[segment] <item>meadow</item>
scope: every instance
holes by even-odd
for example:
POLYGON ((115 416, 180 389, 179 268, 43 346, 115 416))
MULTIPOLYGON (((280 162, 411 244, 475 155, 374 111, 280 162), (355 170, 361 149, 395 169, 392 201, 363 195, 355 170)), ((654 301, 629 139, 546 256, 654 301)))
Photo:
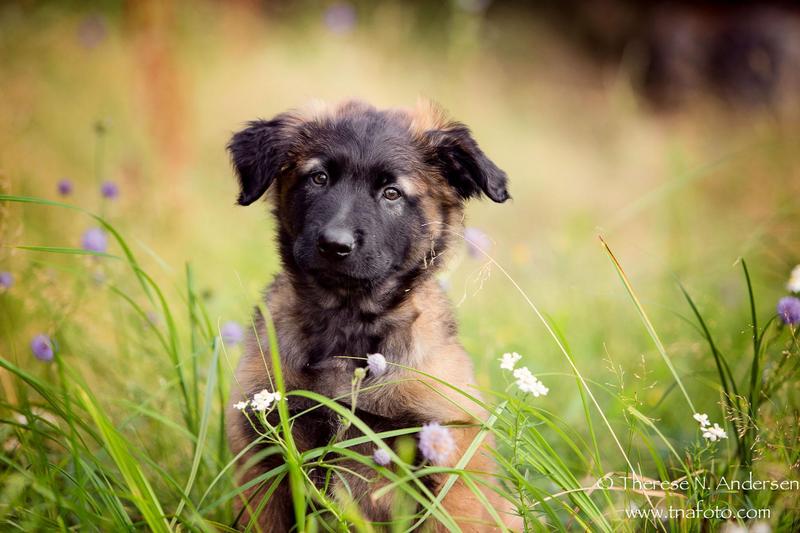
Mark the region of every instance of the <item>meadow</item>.
MULTIPOLYGON (((800 428, 797 323, 775 312, 800 257, 800 131, 795 120, 767 110, 737 110, 702 97, 677 114, 657 114, 639 99, 629 64, 605 67, 590 63, 536 19, 501 11, 490 21, 452 4, 432 11, 391 2, 353 13, 318 9, 268 10, 243 4, 179 3, 166 8, 145 2, 91 13, 55 4, 0 7, 0 273, 0 368, 0 523, 3 530, 198 531, 257 530, 234 513, 239 494, 223 429, 233 369, 240 352, 236 323, 245 331, 265 285, 279 269, 268 206, 235 207, 237 188, 224 146, 246 120, 268 116, 311 100, 361 98, 383 107, 411 105, 421 96, 435 100, 471 127, 484 150, 509 174, 512 202, 474 202, 467 208, 465 243, 450 259, 441 280, 456 307, 462 342, 471 354, 490 416, 482 435, 494 434, 502 491, 529 530, 648 531, 797 531, 800 527, 800 428), (549 390, 539 397, 519 390, 516 376, 500 367, 503 353, 513 353, 549 390), (671 509, 685 512, 654 519, 636 512, 671 509), (777 483, 754 487, 730 482, 750 479, 777 483)), ((336 456, 347 456, 347 443, 300 455, 279 427, 266 437, 287 459, 287 469, 259 480, 268 484, 292 475, 300 531, 374 531, 340 493, 337 500, 313 489, 307 473, 314 468, 337 472, 336 456)), ((401 508, 388 530, 407 531, 428 515, 451 531, 455 522, 417 479, 436 466, 413 467, 401 452, 391 469, 360 457, 421 513, 401 508)), ((457 468, 446 473, 478 483, 472 473, 457 468)))

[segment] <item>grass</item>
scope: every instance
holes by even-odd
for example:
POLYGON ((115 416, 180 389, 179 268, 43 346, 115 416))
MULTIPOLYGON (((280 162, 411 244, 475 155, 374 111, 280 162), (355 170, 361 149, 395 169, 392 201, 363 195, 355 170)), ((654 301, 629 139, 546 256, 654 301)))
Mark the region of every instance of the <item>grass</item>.
MULTIPOLYGON (((222 149, 231 131, 253 116, 269 115, 311 97, 337 98, 359 95, 387 106, 412 102, 420 92, 441 101, 474 129, 482 146, 511 176, 513 204, 470 206, 468 224, 486 230, 494 244, 476 259, 456 250, 445 275, 489 417, 468 454, 491 434, 501 482, 496 488, 532 530, 706 531, 720 528, 729 518, 679 515, 657 520, 629 516, 630 509, 770 509, 771 515, 739 523, 769 522, 773 531, 795 531, 800 523, 797 489, 720 487, 720 480, 798 480, 798 333, 776 319, 774 310, 790 268, 800 261, 796 139, 794 127, 770 117, 722 114, 709 105, 670 119, 654 117, 636 103, 623 72, 608 86, 593 85, 592 69, 567 53, 551 35, 532 36, 525 16, 500 10, 490 22, 456 11, 445 35, 426 34, 414 9, 390 3, 373 10, 353 35, 333 38, 317 25, 313 9, 261 18, 248 11, 198 3, 178 6, 148 29, 111 8, 104 13, 107 35, 98 47, 86 50, 75 38, 87 13, 49 6, 31 8, 21 23, 10 7, 0 11, 0 43, 4 48, 0 89, 10 103, 0 109, 0 270, 14 273, 15 285, 0 294, 0 520, 3 530, 258 530, 233 511, 241 494, 223 432, 232 371, 241 348, 220 341, 220 324, 232 319, 244 324, 277 263, 264 210, 232 208, 235 186, 222 149), (515 351, 551 391, 539 399, 521 394, 496 360, 505 351, 515 351), (111 239, 107 253, 87 252, 76 245, 88 226, 101 226, 111 239), (35 360, 28 343, 40 331, 53 338, 57 352, 52 364, 35 360), (727 440, 704 440, 692 413, 703 412, 728 431, 727 440), (74 196, 56 202, 55 183, 66 174, 77 184, 74 196), (105 178, 121 183, 120 198, 101 200, 96 189, 105 178), (161 43, 162 66, 152 66, 142 42, 161 43), (162 84, 141 84, 149 68, 160 68, 162 84), (397 68, 411 74, 399 81, 375 74, 397 68), (687 488, 664 488, 660 482, 683 480, 687 488), (409 37, 392 30, 399 24, 409 28, 409 37), (575 72, 557 67, 567 57, 575 72)), ((400 497, 390 530, 405 531, 426 518, 456 531, 454 520, 419 478, 434 471, 446 474, 446 490, 459 477, 478 493, 483 477, 471 471, 412 465, 415 429, 376 434, 340 404, 306 391, 285 391, 276 372, 276 388, 332 408, 365 435, 303 452, 291 440, 291 417, 279 401, 280 425, 262 431, 263 454, 281 454, 286 463, 251 482, 274 488, 282 479, 291 482, 297 531, 373 531, 338 479, 348 464, 362 464, 400 497), (379 467, 352 448, 402 434, 409 439, 391 453, 393 468, 379 467), (321 475, 333 493, 310 482, 321 475)), ((472 403, 476 390, 457 391, 472 403)), ((246 502, 256 511, 264 500, 246 502)))
MULTIPOLYGON (((292 419, 284 402, 278 402, 280 426, 266 426, 261 437, 270 444, 265 453, 281 453, 286 463, 252 483, 275 487, 286 476, 291 488, 296 522, 309 530, 373 530, 351 503, 355 494, 330 496, 327 486, 318 489, 309 473, 313 469, 329 470, 328 483, 335 479, 342 458, 369 466, 391 483, 378 493, 393 489, 405 493, 421 508, 416 519, 403 516, 390 526, 400 531, 431 517, 453 532, 459 529, 440 501, 459 476, 481 497, 480 478, 463 468, 490 432, 497 442, 496 459, 503 469, 498 490, 512 503, 529 530, 557 528, 598 530, 635 529, 648 522, 628 518, 619 507, 627 502, 654 508, 677 497, 669 491, 624 490, 621 495, 601 480, 623 479, 641 483, 652 476, 647 469, 653 467, 664 481, 685 477, 692 484, 679 498, 688 501, 708 498, 705 507, 756 509, 755 500, 771 507, 783 497, 780 491, 737 492, 700 494, 695 478, 752 471, 754 453, 764 454, 758 460, 784 461, 787 473, 799 456, 795 444, 776 432, 780 426, 761 421, 785 416, 792 405, 789 393, 797 365, 782 373, 786 361, 798 357, 795 333, 770 319, 761 330, 753 314, 753 362, 750 375, 737 379, 716 347, 702 315, 684 288, 684 295, 707 341, 716 369, 736 454, 701 440, 697 431, 692 445, 682 448, 634 405, 627 405, 628 434, 624 445, 594 391, 610 392, 607 387, 588 381, 576 366, 568 345, 516 282, 509 277, 533 312, 532 319, 542 321, 572 367, 583 406, 583 419, 590 441, 569 422, 541 407, 541 401, 514 392, 514 385, 485 391, 492 414, 456 468, 416 467, 382 444, 387 434, 375 434, 347 408, 309 391, 285 391, 271 321, 268 340, 277 392, 302 396, 328 407, 362 431, 365 438, 331 443, 325 448, 299 451, 290 435, 292 419), (374 466, 371 459, 349 450, 366 439, 390 452, 397 470, 374 466), (440 494, 432 494, 418 479, 436 471, 450 474, 440 494), (777 365, 769 379, 752 378, 768 360, 777 365), (602 453, 598 441, 610 438, 617 445, 614 453, 602 453), (751 398, 769 399, 769 410, 753 405, 751 398), (779 347, 776 355, 761 348, 770 344, 779 347), (769 329, 774 327, 772 344, 764 341, 769 329), (644 450, 651 455, 644 464, 639 454, 644 450), (598 427, 593 420, 599 416, 604 424, 598 427), (620 472, 605 465, 622 465, 620 472)), ((149 399, 118 410, 100 402, 80 371, 69 363, 69 349, 59 347, 55 362, 58 378, 44 368, 46 379, 36 377, 14 362, 3 358, 7 443, 14 443, 5 461, 6 500, 5 524, 21 529, 66 528, 77 525, 108 529, 189 530, 254 529, 255 523, 242 524, 231 513, 233 499, 241 497, 233 478, 233 461, 220 438, 224 425, 223 405, 227 397, 225 380, 219 379, 221 342, 192 283, 192 270, 187 267, 183 304, 186 310, 181 325, 162 289, 142 270, 124 237, 102 218, 94 217, 114 238, 123 255, 89 252, 78 248, 21 246, 28 253, 89 257, 90 262, 122 262, 138 295, 110 284, 93 289, 117 295, 121 330, 133 324, 137 336, 155 341, 150 357, 160 357, 174 375, 166 387, 177 421, 148 407, 149 399), (165 450, 137 446, 142 433, 174 433, 173 447, 179 442, 192 451, 174 472, 163 464, 165 450), (136 301, 159 304, 165 323, 159 328, 136 301), (123 424, 111 422, 127 410, 123 424), (102 512, 110 503, 113 513, 102 512)), ((606 241, 602 242, 655 345, 688 404, 688 414, 696 409, 655 328, 606 241)), ((37 198, 2 195, 0 201, 50 210, 71 206, 37 198)), ((668 528, 691 531, 702 527, 700 520, 683 519, 670 524, 668 528)), ((792 528, 797 518, 791 511, 781 513, 775 522, 778 527, 792 528)), ((752 313, 757 311, 746 264, 742 263, 752 313)), ((504 519, 486 502, 500 528, 504 519)), ((265 500, 245 503, 256 512, 265 500)), ((469 391, 458 391, 470 400, 479 402, 469 391)), ((649 527, 667 527, 656 520, 649 527)), ((502 274, 506 270, 490 258, 502 274)))

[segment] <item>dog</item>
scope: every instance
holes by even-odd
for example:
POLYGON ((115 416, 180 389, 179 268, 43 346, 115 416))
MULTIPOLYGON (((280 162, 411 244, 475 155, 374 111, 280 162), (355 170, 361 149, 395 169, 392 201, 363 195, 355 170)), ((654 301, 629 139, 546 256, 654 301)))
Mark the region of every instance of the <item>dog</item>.
MULTIPOLYGON (((455 466, 479 431, 483 411, 473 402, 429 376, 439 378, 477 397, 471 361, 457 338, 457 328, 450 305, 435 276, 454 241, 460 238, 465 200, 483 195, 500 204, 509 199, 506 173, 485 155, 466 126, 452 120, 434 104, 420 102, 414 108, 380 110, 357 100, 331 106, 319 105, 279 114, 270 120, 255 120, 233 136, 228 148, 240 188, 238 203, 246 207, 265 195, 272 202, 277 228, 277 243, 283 268, 265 292, 264 306, 273 322, 293 424, 291 434, 300 451, 326 446, 334 437, 362 435, 351 427, 343 434, 341 419, 328 409, 312 409, 315 403, 290 394, 292 390, 309 390, 348 404, 355 369, 366 366, 367 354, 383 353, 389 365, 383 376, 366 374, 355 412, 376 432, 435 423, 460 425, 450 429, 456 448, 442 466, 455 466)), ((263 389, 272 390, 265 318, 256 310, 254 326, 235 374, 234 398, 248 399, 263 389)), ((295 525, 289 485, 285 479, 276 486, 254 484, 242 493, 244 524, 259 508, 259 500, 271 491, 256 520, 264 531, 288 531, 295 525)), ((364 481, 377 476, 373 470, 355 461, 348 463, 347 487, 364 517, 373 521, 391 521, 393 498, 389 495, 376 499, 369 496, 380 483, 364 481)), ((492 531, 495 523, 477 496, 459 480, 444 497, 443 505, 463 531, 492 531)), ((227 433, 232 451, 238 455, 259 436, 249 417, 232 408, 228 413, 227 433)), ((239 458, 241 485, 282 464, 283 458, 274 454, 252 465, 253 448, 239 458)), ((477 452, 466 468, 485 473, 490 484, 495 467, 485 451, 477 452)), ((433 474, 424 481, 435 494, 447 477, 433 474)), ((501 514, 505 502, 488 488, 484 495, 501 514)), ((369 443, 352 449, 369 456, 376 447, 369 443)), ((273 409, 267 418, 277 425, 279 415, 273 409)))

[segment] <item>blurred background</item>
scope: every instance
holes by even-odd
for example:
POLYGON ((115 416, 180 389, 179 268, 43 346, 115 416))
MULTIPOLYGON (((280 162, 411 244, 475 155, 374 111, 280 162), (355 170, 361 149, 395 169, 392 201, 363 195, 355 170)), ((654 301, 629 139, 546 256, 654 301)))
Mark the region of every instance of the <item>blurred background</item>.
MULTIPOLYGON (((235 207, 236 186, 225 149, 229 137, 249 119, 270 116, 313 99, 362 98, 380 107, 411 106, 420 96, 435 100, 472 128, 484 151, 509 174, 513 201, 503 205, 475 201, 468 209, 466 224, 561 331, 587 377, 613 394, 600 396, 612 408, 624 397, 664 423, 670 436, 694 435, 688 411, 668 407, 673 383, 597 238, 602 234, 619 258, 697 404, 706 411, 718 410, 713 365, 675 282, 682 281, 694 296, 736 370, 747 367, 749 309, 738 257, 745 257, 752 269, 759 311, 769 317, 800 254, 800 12, 789 2, 682 2, 461 0, 448 2, 328 2, 222 1, 142 2, 3 2, 0 6, 0 180, 3 192, 62 201, 102 214, 119 229, 148 272, 179 296, 186 262, 190 263, 214 323, 235 320, 245 324, 262 289, 279 267, 272 240, 272 224, 266 206, 235 207), (99 188, 110 180, 119 191, 104 197, 99 188)), ((0 270, 12 272, 15 284, 3 293, 2 354, 30 367, 29 338, 42 330, 54 335, 64 358, 83 370, 99 392, 169 404, 168 386, 154 390, 164 363, 148 360, 146 343, 118 324, 130 319, 108 306, 116 298, 102 288, 105 281, 136 286, 128 271, 113 263, 20 250, 15 245, 78 247, 92 220, 76 211, 2 204, 0 270)), ((496 360, 503 351, 517 351, 552 391, 543 406, 557 406, 566 420, 580 420, 581 405, 568 365, 547 333, 508 280, 465 247, 455 252, 442 278, 458 311, 462 338, 475 360, 483 387, 501 383, 496 360)))

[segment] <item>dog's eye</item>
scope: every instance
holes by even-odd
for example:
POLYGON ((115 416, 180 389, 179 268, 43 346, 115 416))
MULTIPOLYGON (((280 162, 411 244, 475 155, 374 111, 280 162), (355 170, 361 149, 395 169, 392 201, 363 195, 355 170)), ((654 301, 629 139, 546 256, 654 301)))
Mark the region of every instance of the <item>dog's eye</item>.
POLYGON ((383 197, 388 200, 393 201, 398 199, 402 196, 400 192, 397 188, 389 187, 383 190, 383 197))
POLYGON ((314 184, 321 186, 327 184, 328 180, 328 175, 323 172, 317 172, 312 175, 311 178, 314 184))

